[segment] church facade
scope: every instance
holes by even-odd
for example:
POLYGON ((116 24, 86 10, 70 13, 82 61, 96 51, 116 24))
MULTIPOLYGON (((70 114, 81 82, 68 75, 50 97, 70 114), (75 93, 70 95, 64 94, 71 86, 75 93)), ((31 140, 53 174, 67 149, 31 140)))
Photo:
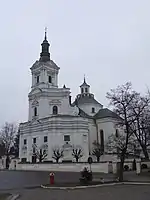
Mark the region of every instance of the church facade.
POLYGON ((35 151, 35 147, 38 149, 43 149, 48 153, 44 160, 51 161, 55 161, 53 157, 54 149, 58 149, 63 150, 63 156, 60 161, 74 160, 72 153, 73 149, 82 149, 82 157, 78 160, 85 163, 92 152, 94 140, 99 143, 105 155, 106 152, 105 145, 109 136, 110 135, 116 132, 116 121, 118 120, 118 116, 107 108, 103 108, 103 105, 96 100, 90 90, 90 85, 87 84, 85 78, 82 85, 80 87, 80 94, 78 94, 72 103, 70 93, 70 89, 64 85, 61 89, 58 85, 59 66, 51 60, 49 50, 49 44, 46 33, 42 45, 42 51, 40 55, 40 59, 33 64, 31 68, 32 78, 32 84, 30 93, 28 95, 29 104, 28 121, 20 124, 19 128, 20 132, 20 138, 19 155, 20 161, 32 162, 35 151))

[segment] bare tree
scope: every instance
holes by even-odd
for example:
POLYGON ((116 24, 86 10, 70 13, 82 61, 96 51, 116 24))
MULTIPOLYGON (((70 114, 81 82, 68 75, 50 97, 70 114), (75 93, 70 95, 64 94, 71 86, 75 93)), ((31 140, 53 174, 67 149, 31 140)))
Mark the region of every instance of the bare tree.
POLYGON ((53 154, 52 158, 56 160, 57 163, 60 161, 58 160, 64 156, 64 150, 58 147, 52 149, 53 153, 53 154))
POLYGON ((5 146, 3 142, 0 142, 0 158, 5 155, 5 146))
POLYGON ((0 137, 2 141, 3 145, 4 143, 5 149, 5 155, 9 156, 11 151, 10 152, 12 145, 13 147, 14 141, 14 139, 16 135, 17 131, 17 126, 15 124, 6 122, 5 124, 0 131, 0 137))
POLYGON ((132 125, 132 129, 136 138, 139 143, 144 155, 146 159, 149 159, 148 150, 149 145, 150 147, 150 100, 149 96, 145 96, 137 95, 136 100, 135 98, 134 105, 133 103, 131 109, 133 113, 133 114, 135 117, 135 121, 132 125))
POLYGON ((138 94, 137 92, 133 91, 131 83, 126 83, 125 85, 119 86, 115 89, 112 89, 108 94, 107 92, 107 97, 110 101, 110 104, 113 106, 114 110, 119 117, 118 118, 118 122, 116 122, 119 126, 124 127, 124 131, 125 133, 118 139, 117 137, 114 141, 116 144, 116 148, 119 148, 120 155, 119 180, 122 181, 123 179, 123 170, 125 158, 125 156, 127 152, 128 147, 130 138, 133 133, 131 127, 133 123, 135 120, 133 113, 131 111, 131 106, 135 99, 138 94), (121 145, 121 148, 118 147, 121 145), (123 144, 122 142, 123 140, 123 144))
POLYGON ((72 155, 76 160, 77 163, 82 156, 83 158, 83 151, 81 147, 76 147, 74 146, 72 150, 72 155))
POLYGON ((103 155, 103 150, 101 146, 98 142, 94 141, 93 144, 94 148, 93 146, 92 155, 94 155, 96 158, 98 163, 100 160, 101 155, 103 155))
POLYGON ((48 154, 47 153, 46 149, 44 148, 39 148, 39 150, 36 144, 34 144, 33 147, 33 156, 35 156, 35 158, 39 160, 40 163, 46 158, 48 154))
POLYGON ((39 162, 41 162, 47 157, 47 153, 45 149, 40 149, 37 154, 37 158, 39 159, 39 162))
POLYGON ((18 132, 14 139, 14 143, 12 147, 10 149, 10 154, 15 156, 17 159, 19 156, 19 144, 20 136, 18 132))
MULTIPOLYGON (((126 148, 126 133, 122 131, 118 134, 119 135, 113 134, 108 137, 107 148, 109 151, 109 153, 116 154, 117 154, 119 158, 121 158, 123 150, 126 148)), ((124 156, 127 157, 129 156, 127 155, 134 155, 134 147, 135 149, 134 140, 134 136, 130 136, 128 141, 128 145, 124 156)))

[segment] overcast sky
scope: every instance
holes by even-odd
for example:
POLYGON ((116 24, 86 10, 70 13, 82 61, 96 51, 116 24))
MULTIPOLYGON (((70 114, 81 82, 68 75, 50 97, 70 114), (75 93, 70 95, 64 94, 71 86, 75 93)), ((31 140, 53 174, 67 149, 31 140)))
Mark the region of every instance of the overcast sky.
POLYGON ((115 87, 128 81, 132 82, 135 89, 142 92, 145 91, 147 86, 150 87, 150 14, 149 10, 150 6, 150 0, 56 0, 27 0, 23 1, 19 0, 7 0, 1 1, 0 18, 1 29, 0 34, 0 125, 6 121, 11 122, 19 122, 27 120, 28 114, 28 92, 30 91, 31 81, 30 67, 39 57, 41 47, 40 45, 44 36, 44 27, 48 26, 48 39, 51 45, 50 49, 51 53, 51 59, 55 61, 60 68, 59 79, 59 87, 65 83, 67 87, 71 88, 72 95, 73 99, 79 91, 79 86, 82 82, 85 73, 87 81, 91 86, 91 92, 95 94, 96 99, 106 106, 108 103, 105 98, 106 92, 115 87))

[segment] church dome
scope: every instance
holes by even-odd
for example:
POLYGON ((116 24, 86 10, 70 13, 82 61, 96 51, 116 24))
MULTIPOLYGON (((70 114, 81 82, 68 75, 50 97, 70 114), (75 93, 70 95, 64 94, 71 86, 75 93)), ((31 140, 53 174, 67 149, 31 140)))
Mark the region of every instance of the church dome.
POLYGON ((91 104, 97 104, 102 105, 95 99, 93 94, 79 94, 79 96, 78 94, 74 103, 76 105, 91 104))

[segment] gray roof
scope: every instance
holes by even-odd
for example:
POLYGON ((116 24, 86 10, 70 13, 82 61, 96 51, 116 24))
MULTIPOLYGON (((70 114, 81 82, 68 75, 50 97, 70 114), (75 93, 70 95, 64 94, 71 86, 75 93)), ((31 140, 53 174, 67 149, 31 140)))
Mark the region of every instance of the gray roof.
POLYGON ((110 118, 121 119, 117 114, 110 110, 106 108, 102 109, 101 108, 98 112, 98 113, 95 114, 94 118, 98 119, 105 118, 110 118))
POLYGON ((44 62, 43 62, 39 60, 37 60, 32 66, 30 69, 32 69, 30 70, 38 68, 42 66, 52 67, 56 69, 57 70, 59 70, 60 69, 54 61, 52 60, 44 62))
POLYGON ((101 105, 98 101, 93 98, 95 97, 89 96, 84 96, 86 95, 82 96, 78 98, 76 98, 76 99, 73 103, 73 105, 79 105, 87 103, 92 104, 97 104, 101 105))
POLYGON ((98 113, 95 114, 95 116, 90 116, 83 111, 83 110, 79 108, 79 116, 87 118, 96 119, 108 118, 121 119, 117 114, 110 110, 106 108, 102 109, 99 110, 98 113))
POLYGON ((88 115, 89 114, 86 114, 83 110, 79 108, 79 116, 86 118, 92 118, 93 120, 93 117, 88 115))
POLYGON ((84 83, 79 86, 81 87, 85 86, 89 87, 91 86, 86 83, 86 82, 82 82, 84 83))

